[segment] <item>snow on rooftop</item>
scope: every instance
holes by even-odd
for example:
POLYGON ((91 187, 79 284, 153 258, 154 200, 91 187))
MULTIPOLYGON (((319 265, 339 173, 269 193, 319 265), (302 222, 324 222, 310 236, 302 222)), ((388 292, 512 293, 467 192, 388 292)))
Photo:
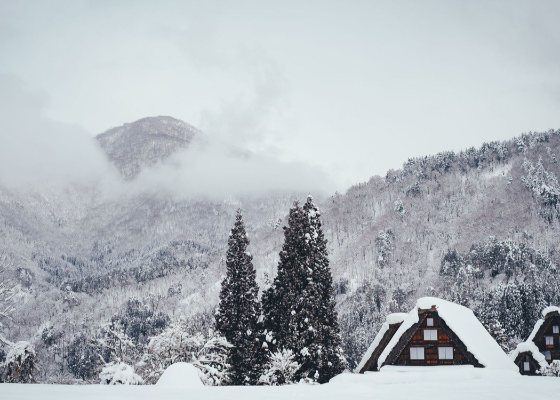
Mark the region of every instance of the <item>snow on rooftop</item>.
POLYGON ((467 348, 468 351, 473 354, 480 364, 487 368, 495 369, 518 370, 516 366, 500 347, 476 317, 470 309, 454 303, 437 298, 431 297, 419 298, 415 306, 405 319, 378 359, 378 365, 382 365, 403 334, 412 326, 419 321, 418 309, 428 309, 435 307, 439 315, 460 339, 467 348))
POLYGON ((560 313, 560 308, 556 306, 548 306, 550 307, 546 307, 542 312, 543 319, 545 316, 546 318, 546 315, 552 312, 556 312, 560 313))
POLYGON ((402 323, 409 314, 403 313, 395 313, 393 314, 389 314, 386 318, 386 322, 382 324, 381 328, 368 349, 360 362, 354 371, 357 373, 360 371, 371 357, 371 356, 380 343, 383 337, 388 330, 390 325, 398 323, 402 323))
POLYGON ((391 324, 402 323, 404 320, 408 315, 407 313, 392 313, 394 314, 389 314, 386 318, 387 323, 391 325, 391 324))
POLYGON ((518 344, 515 350, 510 353, 510 358, 513 362, 520 353, 530 352, 532 356, 539 364, 541 368, 545 368, 549 364, 546 360, 544 355, 540 352, 538 348, 532 340, 527 340, 529 341, 523 342, 518 344))

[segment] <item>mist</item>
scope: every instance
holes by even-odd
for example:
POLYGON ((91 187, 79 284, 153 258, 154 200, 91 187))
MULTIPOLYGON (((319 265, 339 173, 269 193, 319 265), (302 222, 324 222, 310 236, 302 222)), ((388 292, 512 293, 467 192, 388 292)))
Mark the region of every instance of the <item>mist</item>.
MULTIPOLYGON (((30 91, 18 77, 0 74, 0 101, 4 105, 0 110, 0 184, 10 187, 33 189, 38 187, 65 188, 69 185, 96 186, 106 198, 144 194, 154 194, 184 197, 205 197, 215 199, 231 196, 262 195, 274 192, 303 192, 326 193, 334 191, 334 184, 321 169, 299 162, 284 162, 269 156, 262 156, 225 142, 218 136, 203 135, 192 143, 187 150, 179 151, 166 160, 153 167, 144 169, 134 181, 126 182, 119 176, 115 167, 111 165, 93 137, 81 127, 55 121, 45 116, 43 112, 49 101, 47 94, 30 91)), ((214 123, 223 126, 229 123, 230 113, 213 116, 214 123)), ((247 121, 254 121, 260 108, 243 114, 247 121)), ((242 130, 245 125, 235 127, 242 130)))
POLYGON ((270 194, 297 192, 327 194, 334 192, 335 184, 324 171, 304 163, 286 162, 270 157, 264 157, 227 144, 221 141, 207 138, 198 138, 186 149, 178 152, 169 159, 153 167, 144 169, 135 180, 127 184, 127 192, 132 193, 147 193, 185 197, 204 197, 218 200, 230 196, 260 196, 270 194))
POLYGON ((93 184, 107 178, 113 173, 102 151, 92 139, 90 134, 78 126, 55 121, 44 116, 43 112, 49 101, 47 94, 29 91, 20 79, 12 75, 0 74, 0 146, 0 183, 12 187, 32 187, 37 185, 64 186, 70 183, 93 184))

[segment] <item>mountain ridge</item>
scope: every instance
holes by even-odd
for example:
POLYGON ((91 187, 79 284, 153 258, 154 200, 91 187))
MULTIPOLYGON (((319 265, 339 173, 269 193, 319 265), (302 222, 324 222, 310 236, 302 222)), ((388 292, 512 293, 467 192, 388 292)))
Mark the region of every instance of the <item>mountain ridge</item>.
POLYGON ((179 149, 187 148, 195 138, 203 134, 199 130, 183 121, 167 116, 159 116, 157 117, 148 117, 110 129, 99 134, 95 137, 110 161, 117 166, 123 177, 127 180, 132 180, 140 173, 143 168, 152 166, 168 158, 179 149))

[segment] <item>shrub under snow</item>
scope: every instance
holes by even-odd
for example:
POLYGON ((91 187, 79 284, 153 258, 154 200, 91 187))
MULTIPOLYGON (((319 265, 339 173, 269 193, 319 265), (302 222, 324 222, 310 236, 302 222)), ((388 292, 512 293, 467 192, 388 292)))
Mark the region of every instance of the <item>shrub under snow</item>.
POLYGON ((102 370, 99 376, 100 380, 102 384, 115 385, 138 385, 143 383, 143 379, 139 375, 135 373, 133 367, 125 363, 121 362, 112 362, 105 365, 102 370))
POLYGON ((544 376, 559 377, 560 377, 560 360, 553 360, 552 363, 545 367, 540 370, 540 374, 544 376))
POLYGON ((293 384, 295 375, 301 366, 295 361, 293 351, 284 349, 283 350, 270 354, 270 361, 264 373, 260 378, 260 383, 271 385, 276 385, 293 384))
POLYGON ((36 367, 36 355, 35 350, 32 344, 26 341, 21 341, 14 344, 11 344, 10 349, 3 364, 6 370, 6 381, 13 383, 32 383, 36 381, 34 375, 36 367))

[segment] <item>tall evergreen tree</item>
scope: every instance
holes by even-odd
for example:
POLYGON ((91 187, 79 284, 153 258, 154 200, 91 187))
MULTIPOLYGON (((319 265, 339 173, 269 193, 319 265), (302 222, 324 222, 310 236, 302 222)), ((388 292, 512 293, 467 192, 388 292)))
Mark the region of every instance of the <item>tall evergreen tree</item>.
POLYGON ((263 344, 262 324, 259 320, 261 315, 261 308, 258 298, 259 289, 256 280, 256 274, 252 262, 252 257, 247 250, 249 243, 240 210, 238 210, 234 227, 229 237, 226 263, 227 273, 222 285, 220 293, 220 302, 216 315, 216 328, 228 341, 233 346, 229 349, 227 361, 230 366, 230 384, 235 385, 251 385, 257 383, 266 362, 265 350, 263 344))
POLYGON ((345 363, 340 346, 341 342, 333 293, 332 277, 330 272, 326 242, 322 230, 319 213, 310 195, 302 208, 296 201, 289 214, 288 226, 284 228, 284 242, 280 257, 277 275, 272 285, 263 295, 263 306, 267 331, 273 333, 273 348, 280 350, 287 349, 293 351, 296 360, 301 366, 296 375, 298 379, 307 378, 323 383, 342 371, 345 363))

